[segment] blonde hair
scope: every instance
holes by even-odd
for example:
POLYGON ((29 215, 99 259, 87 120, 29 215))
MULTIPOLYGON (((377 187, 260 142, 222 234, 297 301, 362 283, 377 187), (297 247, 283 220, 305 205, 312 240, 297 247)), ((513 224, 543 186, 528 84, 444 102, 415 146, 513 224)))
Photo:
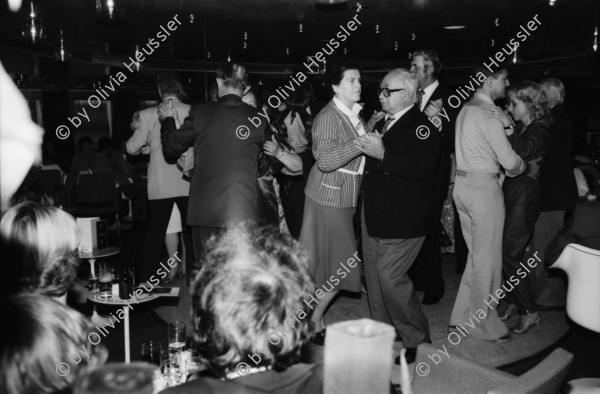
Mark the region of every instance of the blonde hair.
POLYGON ((21 262, 11 262, 8 268, 14 271, 11 279, 14 292, 32 292, 57 297, 64 295, 75 279, 79 261, 74 257, 74 252, 78 245, 78 232, 76 222, 71 215, 55 207, 46 206, 30 202, 25 202, 16 205, 8 210, 0 222, 0 232, 6 242, 22 250, 23 258, 21 262))

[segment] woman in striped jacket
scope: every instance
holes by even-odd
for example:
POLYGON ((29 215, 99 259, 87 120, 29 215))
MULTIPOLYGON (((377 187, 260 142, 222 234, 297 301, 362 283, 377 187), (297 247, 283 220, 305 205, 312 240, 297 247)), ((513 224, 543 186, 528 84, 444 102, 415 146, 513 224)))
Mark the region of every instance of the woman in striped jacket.
POLYGON ((305 191, 306 195, 300 241, 308 252, 311 264, 311 270, 316 288, 315 297, 308 300, 313 311, 312 320, 315 326, 314 344, 323 345, 325 335, 323 315, 327 307, 339 290, 360 291, 360 269, 357 265, 357 247, 353 227, 353 217, 355 213, 365 159, 356 138, 366 133, 364 125, 358 115, 362 108, 358 103, 361 91, 360 74, 357 66, 347 63, 332 65, 326 75, 334 93, 334 97, 316 116, 313 126, 313 154, 317 162, 311 169, 305 191))

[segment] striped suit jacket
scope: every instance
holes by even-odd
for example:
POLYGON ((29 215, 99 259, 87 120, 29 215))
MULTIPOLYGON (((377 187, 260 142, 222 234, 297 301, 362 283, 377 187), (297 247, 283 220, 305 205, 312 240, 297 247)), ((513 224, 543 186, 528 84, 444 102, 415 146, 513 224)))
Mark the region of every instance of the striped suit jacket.
POLYGON ((358 135, 357 131, 350 121, 335 105, 332 100, 321 110, 314 120, 313 129, 313 152, 316 162, 310 172, 305 191, 306 196, 310 198, 318 204, 336 208, 345 208, 356 207, 362 175, 356 175, 338 170, 342 169, 351 172, 355 172, 359 169, 362 153, 353 142, 358 135))

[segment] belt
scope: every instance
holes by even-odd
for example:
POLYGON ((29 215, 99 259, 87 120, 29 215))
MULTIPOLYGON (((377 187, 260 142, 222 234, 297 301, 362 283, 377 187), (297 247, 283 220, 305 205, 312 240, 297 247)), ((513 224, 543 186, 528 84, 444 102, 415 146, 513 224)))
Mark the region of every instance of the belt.
POLYGON ((497 179, 500 175, 497 173, 475 172, 471 172, 460 170, 456 170, 456 176, 461 177, 477 179, 497 179))

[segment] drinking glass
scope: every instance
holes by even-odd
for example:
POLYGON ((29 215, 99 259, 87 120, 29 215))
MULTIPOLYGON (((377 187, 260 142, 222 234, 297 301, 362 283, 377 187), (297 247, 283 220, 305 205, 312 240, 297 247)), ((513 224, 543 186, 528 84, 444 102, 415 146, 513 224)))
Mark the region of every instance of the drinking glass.
POLYGON ((147 341, 142 344, 141 354, 142 360, 156 366, 160 368, 161 364, 162 346, 160 342, 156 341, 147 341))
POLYGON ((186 344, 186 326, 184 322, 177 321, 169 323, 168 328, 168 344, 170 353, 181 353, 181 351, 185 350, 186 344))
POLYGON ((161 355, 161 371, 164 378, 166 387, 173 387, 178 385, 184 382, 184 373, 180 354, 173 354, 167 353, 161 355))
POLYGON ((112 297, 112 272, 109 266, 105 263, 101 263, 99 267, 99 273, 98 277, 99 287, 99 297, 107 299, 112 297))

